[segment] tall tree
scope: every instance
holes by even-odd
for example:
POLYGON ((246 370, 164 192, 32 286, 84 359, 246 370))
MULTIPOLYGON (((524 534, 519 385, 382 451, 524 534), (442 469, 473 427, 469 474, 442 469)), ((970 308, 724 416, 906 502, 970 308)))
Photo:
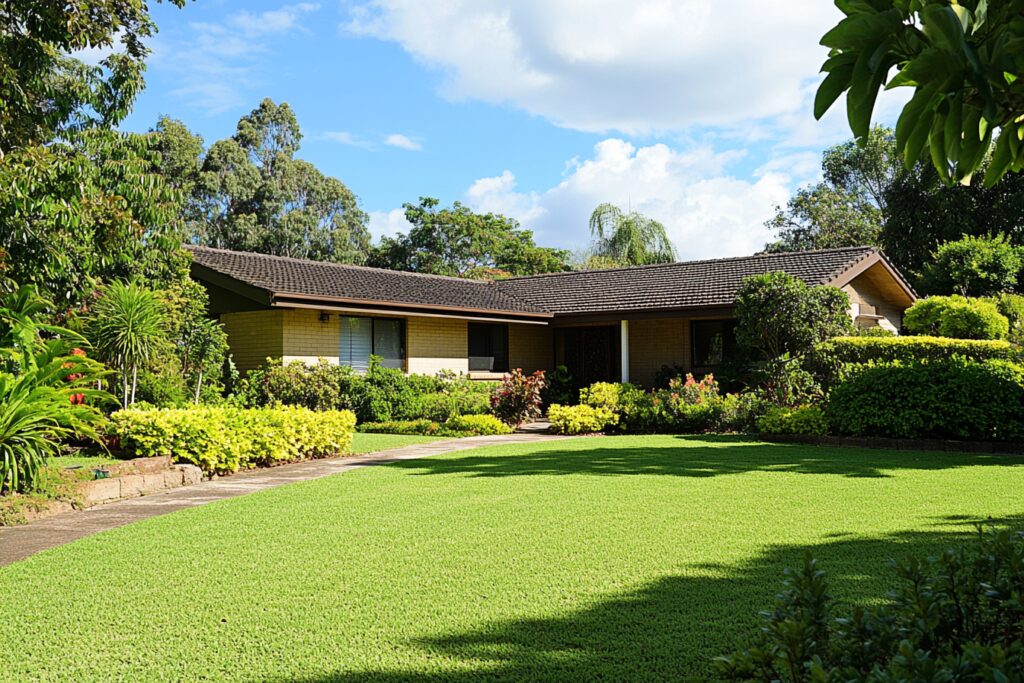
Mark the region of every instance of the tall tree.
POLYGON ((894 136, 890 129, 875 126, 863 145, 850 141, 831 147, 824 152, 822 161, 823 181, 801 189, 790 199, 785 208, 777 207, 775 216, 765 224, 777 233, 777 241, 767 245, 766 250, 776 252, 879 244, 888 202, 888 190, 893 181, 901 172, 901 164, 895 153, 894 136))
POLYGON ((948 184, 969 179, 982 165, 996 130, 1001 130, 985 174, 985 184, 991 187, 1007 172, 1024 170, 1024 80, 1019 79, 1024 72, 1024 0, 836 0, 835 4, 846 16, 820 40, 831 51, 821 70, 827 73, 817 92, 813 113, 820 118, 845 91, 850 128, 857 139, 866 139, 878 92, 881 88, 912 87, 915 93, 903 109, 896 127, 896 148, 909 168, 919 161, 930 161, 939 178, 948 184))
MULTIPOLYGON (((0 4, 0 156, 22 146, 47 143, 62 135, 89 127, 112 127, 126 116, 143 84, 144 61, 150 52, 143 42, 156 31, 145 0, 81 0, 74 2, 60 2, 53 0, 7 0, 0 4), (112 49, 112 53, 96 65, 87 64, 73 57, 74 52, 89 48, 112 49)), ((171 4, 182 7, 186 0, 169 0, 171 4)))
POLYGON ((439 200, 422 196, 418 205, 404 204, 406 220, 413 225, 408 234, 383 238, 368 260, 369 265, 399 270, 471 278, 486 279, 511 275, 526 275, 567 270, 568 253, 561 250, 539 247, 534 243, 532 231, 522 229, 514 219, 495 214, 478 214, 456 201, 451 208, 438 209, 439 200))
POLYGON ((635 211, 624 212, 613 204, 604 203, 595 208, 589 220, 590 231, 594 241, 593 248, 594 255, 607 257, 623 265, 642 265, 672 262, 676 260, 676 252, 668 236, 664 225, 635 211))
POLYGON ((214 143, 203 155, 202 140, 177 121, 162 119, 156 128, 164 155, 164 172, 189 195, 185 215, 192 243, 302 258, 349 263, 363 263, 370 246, 366 214, 358 206, 356 196, 340 181, 325 175, 309 162, 295 157, 302 137, 297 119, 287 103, 278 104, 265 98, 256 109, 240 119, 234 136, 214 143))

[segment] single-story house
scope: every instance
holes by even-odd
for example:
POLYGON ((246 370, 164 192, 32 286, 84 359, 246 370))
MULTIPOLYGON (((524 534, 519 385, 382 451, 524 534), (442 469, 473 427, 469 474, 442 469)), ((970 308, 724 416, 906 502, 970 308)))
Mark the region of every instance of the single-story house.
POLYGON ((192 276, 208 288, 212 311, 224 324, 236 365, 242 371, 256 367, 269 357, 315 362, 319 357, 364 370, 371 354, 381 357, 385 365, 413 373, 433 374, 446 369, 481 379, 493 379, 512 368, 550 370, 563 363, 581 385, 596 381, 628 381, 650 385, 663 364, 698 373, 713 371, 734 344, 734 296, 743 277, 782 270, 812 285, 833 285, 848 293, 855 324, 899 330, 904 310, 916 300, 913 289, 880 251, 867 246, 521 277, 485 282, 192 246, 192 276))

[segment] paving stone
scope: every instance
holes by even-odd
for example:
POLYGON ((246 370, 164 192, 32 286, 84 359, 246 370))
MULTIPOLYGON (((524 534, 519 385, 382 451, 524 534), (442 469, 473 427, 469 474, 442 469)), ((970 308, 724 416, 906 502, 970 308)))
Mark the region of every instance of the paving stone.
POLYGON ((90 481, 84 484, 81 489, 83 500, 88 504, 96 504, 115 499, 120 498, 120 480, 113 478, 90 481))
POLYGON ((144 491, 144 485, 143 476, 138 474, 133 474, 120 477, 116 480, 120 482, 120 497, 125 498, 143 495, 144 491))

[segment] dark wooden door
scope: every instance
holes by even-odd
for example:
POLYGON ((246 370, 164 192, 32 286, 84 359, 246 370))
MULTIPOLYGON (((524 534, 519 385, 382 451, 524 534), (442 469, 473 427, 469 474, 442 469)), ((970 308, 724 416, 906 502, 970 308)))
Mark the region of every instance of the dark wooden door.
POLYGON ((573 376, 577 387, 581 388, 597 382, 618 381, 618 367, 616 363, 616 351, 618 338, 614 327, 601 327, 590 327, 568 328, 564 330, 564 352, 565 364, 573 376))

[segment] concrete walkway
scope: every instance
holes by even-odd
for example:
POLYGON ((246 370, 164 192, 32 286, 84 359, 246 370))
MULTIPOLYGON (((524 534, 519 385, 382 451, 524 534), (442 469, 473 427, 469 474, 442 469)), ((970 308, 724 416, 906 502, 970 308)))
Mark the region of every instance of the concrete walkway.
POLYGON ((366 466, 385 464, 492 445, 536 442, 566 438, 545 433, 527 432, 501 436, 485 436, 435 441, 372 453, 328 459, 306 461, 270 468, 246 471, 230 476, 142 497, 115 502, 40 520, 26 525, 0 528, 0 568, 46 549, 65 544, 86 536, 152 517, 295 482, 310 480, 366 466))

